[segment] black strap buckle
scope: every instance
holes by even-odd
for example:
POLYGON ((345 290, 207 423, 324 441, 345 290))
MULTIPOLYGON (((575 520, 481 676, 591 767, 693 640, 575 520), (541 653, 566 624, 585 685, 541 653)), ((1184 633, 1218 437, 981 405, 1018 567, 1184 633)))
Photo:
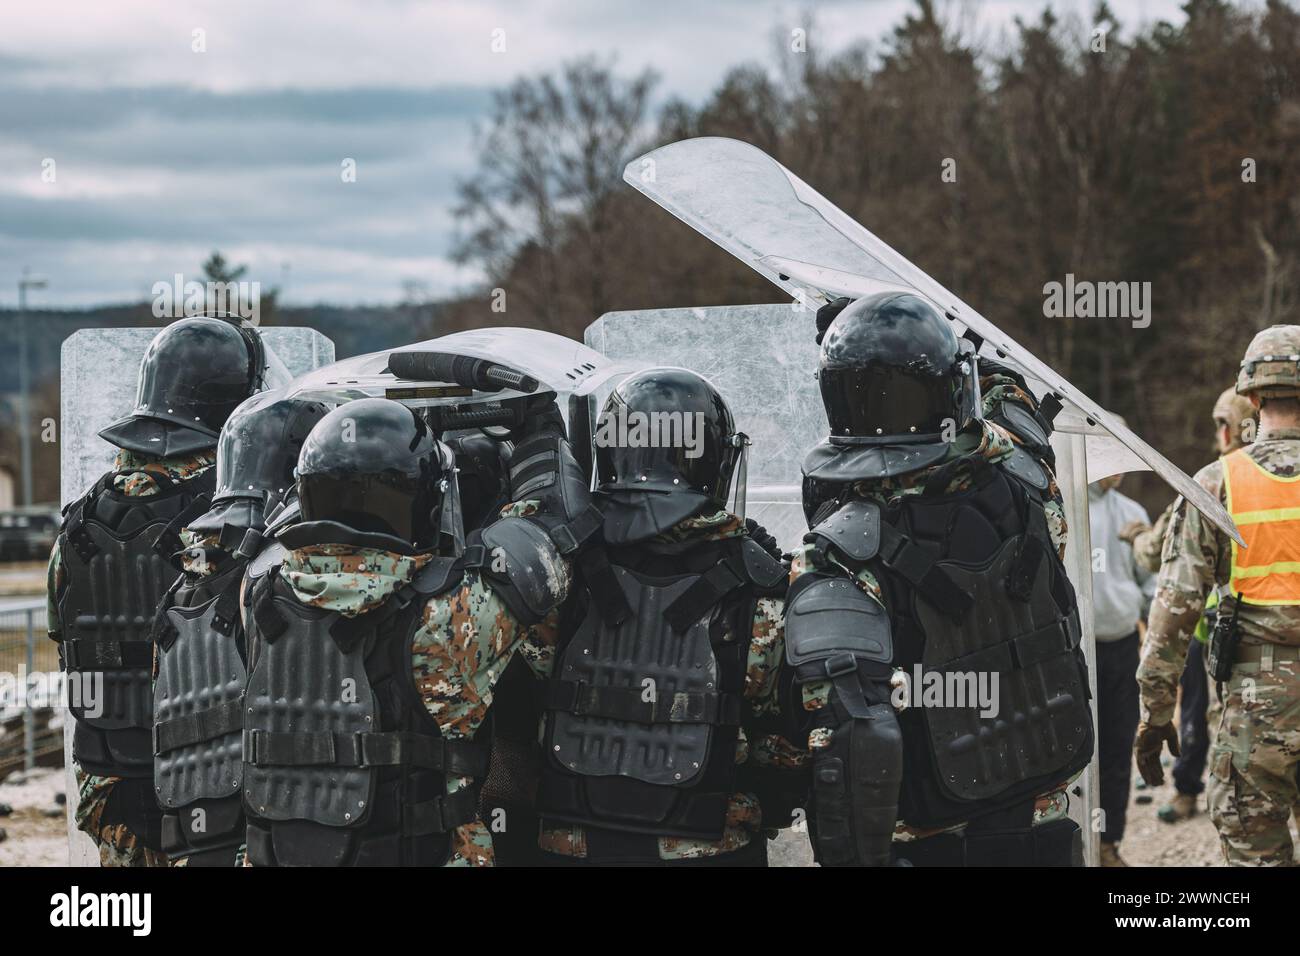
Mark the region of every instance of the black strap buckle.
POLYGON ((826 677, 832 679, 856 672, 858 667, 857 659, 851 654, 845 653, 836 655, 825 660, 824 665, 826 677))

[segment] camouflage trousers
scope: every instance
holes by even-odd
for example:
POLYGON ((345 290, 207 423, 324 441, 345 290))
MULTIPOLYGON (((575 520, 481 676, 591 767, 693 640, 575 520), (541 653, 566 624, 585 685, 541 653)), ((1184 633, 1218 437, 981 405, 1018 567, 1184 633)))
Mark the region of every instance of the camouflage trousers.
POLYGON ((1223 686, 1223 711, 1212 743, 1208 794, 1211 818, 1219 833, 1225 858, 1231 866, 1291 866, 1295 861, 1289 822, 1300 802, 1296 771, 1300 765, 1300 660, 1236 664, 1231 680, 1223 686))
POLYGON ((168 865, 167 857, 162 853, 143 846, 138 837, 122 824, 103 823, 103 816, 114 788, 121 778, 89 775, 76 766, 75 773, 78 789, 76 821, 78 829, 87 834, 99 849, 101 867, 164 867, 168 865))

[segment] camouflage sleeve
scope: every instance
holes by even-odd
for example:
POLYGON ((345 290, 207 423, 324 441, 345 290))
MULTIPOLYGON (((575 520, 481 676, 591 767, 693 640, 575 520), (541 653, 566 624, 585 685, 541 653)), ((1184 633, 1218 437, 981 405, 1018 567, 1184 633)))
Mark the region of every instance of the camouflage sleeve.
POLYGON ((780 711, 776 690, 778 673, 784 658, 784 606, 782 601, 769 598, 760 598, 756 604, 745 673, 744 696, 749 702, 751 711, 756 715, 777 716, 780 711))
MULTIPOLYGON (((449 738, 473 738, 483 724, 493 700, 495 684, 516 652, 522 652, 532 666, 540 666, 537 655, 545 656, 548 645, 553 650, 557 612, 531 628, 523 626, 478 574, 470 571, 457 589, 431 599, 425 608, 423 623, 412 640, 414 682, 431 716, 436 720, 443 735, 449 738)), ((475 866, 493 864, 491 833, 481 821, 458 828, 453 837, 451 866, 475 866)), ((462 776, 449 781, 448 792, 455 792, 473 783, 462 776)))
POLYGON ((997 406, 1004 401, 1013 401, 1023 405, 1032 413, 1036 413, 1038 408, 1037 401, 1023 380, 1009 369, 991 362, 981 357, 979 363, 981 371, 980 380, 981 402, 982 411, 985 416, 993 414, 997 406))
POLYGON ((1164 536, 1169 525, 1177 500, 1169 505, 1158 518, 1154 526, 1136 535, 1131 544, 1136 564, 1147 573, 1159 573, 1164 536))
MULTIPOLYGON (((1172 720, 1180 677, 1185 663, 1188 645, 1194 634, 1203 610, 1205 597, 1214 586, 1223 546, 1217 530, 1183 499, 1179 498, 1173 505, 1163 542, 1161 563, 1144 646, 1137 676, 1142 698, 1141 719, 1148 724, 1164 724, 1172 720)), ((1222 472, 1219 463, 1215 462, 1197 472, 1196 481, 1217 497, 1221 490, 1222 472)))
POLYGON ((168 865, 167 856, 143 846, 135 834, 122 824, 103 824, 102 819, 114 789, 121 782, 121 778, 86 774, 77 766, 75 773, 78 790, 78 801, 75 819, 78 829, 87 834, 99 850, 101 867, 164 867, 168 865))

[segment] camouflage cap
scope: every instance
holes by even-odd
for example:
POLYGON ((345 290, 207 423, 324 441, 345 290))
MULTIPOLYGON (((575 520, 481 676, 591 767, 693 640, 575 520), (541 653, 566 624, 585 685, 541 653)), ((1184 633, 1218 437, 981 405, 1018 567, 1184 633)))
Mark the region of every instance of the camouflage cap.
POLYGON ((1248 423, 1253 426, 1255 422, 1256 413, 1250 401, 1245 397, 1237 394, 1233 386, 1222 392, 1216 401, 1212 411, 1212 417, 1217 423, 1221 422, 1228 426, 1230 434, 1230 447, 1226 450, 1232 450, 1250 442, 1245 439, 1254 435, 1253 428, 1248 429, 1248 423))
POLYGON ((1257 333, 1248 347, 1242 361, 1235 391, 1242 395, 1253 393, 1275 396, 1300 395, 1300 325, 1276 325, 1257 333))

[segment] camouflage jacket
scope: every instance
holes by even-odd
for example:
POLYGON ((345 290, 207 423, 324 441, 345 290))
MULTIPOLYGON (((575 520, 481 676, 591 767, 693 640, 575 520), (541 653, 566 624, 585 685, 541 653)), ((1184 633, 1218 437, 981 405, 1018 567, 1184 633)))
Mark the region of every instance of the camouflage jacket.
POLYGON ((1134 558, 1139 567, 1154 575, 1160 568, 1160 557, 1163 545, 1163 541, 1178 499, 1167 506, 1157 519, 1153 526, 1137 534, 1131 542, 1134 558))
MULTIPOLYGON (((853 488, 855 496, 884 505, 902 497, 922 493, 930 476, 957 460, 970 461, 970 468, 956 466, 944 493, 955 494, 969 487, 972 476, 981 463, 996 463, 1008 457, 1021 442, 1009 430, 987 420, 960 433, 950 445, 947 455, 937 463, 907 474, 889 478, 858 481, 853 488)), ((832 728, 813 724, 812 715, 828 706, 832 689, 830 682, 814 682, 800 686, 797 700, 786 705, 791 708, 802 707, 808 716, 807 748, 813 752, 828 747, 831 741, 832 728)), ((999 401, 1017 401, 1035 412, 1037 402, 1009 376, 995 374, 980 378, 984 412, 988 415, 999 401)), ((1060 557, 1064 557, 1068 529, 1060 490, 1046 462, 1039 461, 1049 473, 1049 499, 1045 506, 1048 531, 1060 557)), ((1060 787, 1040 796, 1036 803, 1034 822, 1038 824, 1063 817, 1067 808, 1064 780, 1060 787)), ((860 589, 883 607, 882 592, 878 581, 868 567, 840 564, 840 571, 855 582, 860 589)), ((801 575, 826 571, 812 564, 813 544, 803 544, 793 555, 789 579, 793 584, 801 575)), ((900 819, 895 828, 895 840, 906 840, 929 836, 942 831, 916 829, 900 819)), ((958 824, 945 830, 959 830, 965 824, 958 824)))
MULTIPOLYGON (((763 597, 757 601, 751 630, 743 695, 749 706, 747 718, 742 720, 735 756, 735 764, 761 770, 794 770, 805 765, 810 755, 784 737, 745 723, 745 719, 778 717, 780 713, 777 691, 778 673, 784 658, 783 601, 763 597)), ((739 850, 755 839, 764 839, 763 830, 789 826, 790 820, 763 820, 757 794, 739 791, 730 797, 723 837, 718 841, 662 837, 658 838, 658 855, 663 862, 719 856, 739 850)), ((686 519, 658 537, 666 543, 705 542, 747 536, 744 520, 727 512, 686 519)), ((539 845, 544 852, 581 858, 586 856, 586 837, 582 826, 543 820, 539 845)), ((545 679, 552 675, 554 645, 546 653, 529 660, 537 677, 545 679)))
MULTIPOLYGON (((102 866, 163 866, 168 862, 163 854, 141 846, 136 836, 123 825, 102 825, 101 820, 114 787, 121 778, 84 774, 78 766, 75 773, 78 786, 76 825, 98 845, 102 866)), ((215 464, 215 452, 205 452, 172 459, 158 459, 124 450, 118 450, 113 471, 138 470, 117 476, 114 481, 115 489, 130 497, 144 497, 159 491, 155 475, 163 473, 178 481, 199 476, 215 464)), ((47 574, 47 628, 52 637, 59 633, 58 600, 66 582, 60 556, 60 545, 56 542, 50 558, 47 574)))
MULTIPOLYGON (((1188 643, 1194 634, 1209 592, 1229 581, 1232 554, 1231 539, 1180 497, 1175 503, 1163 544, 1157 588, 1137 676, 1142 696, 1142 721, 1158 725, 1172 721, 1179 680, 1186 658, 1188 643)), ((1274 643, 1300 646, 1300 607, 1242 605, 1238 618, 1242 644, 1274 643)), ((1300 428, 1260 429, 1253 444, 1246 446, 1246 454, 1271 474, 1283 477, 1300 476, 1300 428)), ((1194 479, 1219 500, 1225 501, 1222 461, 1215 461, 1198 471, 1194 479)), ((1236 601, 1225 594, 1218 612, 1232 615, 1236 601)))
MULTIPOLYGON (((492 703, 495 685, 515 654, 521 652, 531 665, 549 658, 556 643, 557 612, 532 627, 522 625, 476 571, 468 571, 453 588, 430 599, 423 610, 421 623, 413 639, 412 667, 416 688, 445 738, 473 738, 482 726, 492 703)), ((279 574, 301 603, 354 617, 377 608, 431 559, 428 555, 412 556, 349 546, 321 545, 288 552, 279 574)), ((494 863, 491 835, 482 820, 457 828, 453 835, 450 866, 486 866, 494 863)), ((449 793, 471 784, 466 777, 449 780, 449 793)), ((567 591, 569 567, 565 564, 562 589, 567 591)), ((524 506, 506 509, 503 513, 517 513, 524 506)))

